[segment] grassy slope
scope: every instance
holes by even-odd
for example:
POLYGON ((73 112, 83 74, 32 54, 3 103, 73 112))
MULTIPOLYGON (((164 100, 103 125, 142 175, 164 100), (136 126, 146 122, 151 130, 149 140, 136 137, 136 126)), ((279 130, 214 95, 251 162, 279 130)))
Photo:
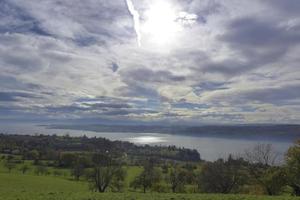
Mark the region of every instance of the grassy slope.
POLYGON ((296 200, 296 198, 288 197, 268 197, 260 196, 262 197, 237 195, 216 195, 194 194, 164 194, 150 193, 146 194, 136 193, 107 193, 103 194, 93 193, 90 192, 86 183, 72 181, 61 178, 57 178, 50 176, 42 176, 24 175, 13 173, 10 174, 6 173, 0 173, 0 199, 3 200, 126 200, 190 200, 257 200, 267 200, 271 199, 278 200, 296 200))
MULTIPOLYGON (((31 168, 26 175, 21 174, 19 169, 21 165, 19 165, 9 173, 3 166, 3 164, 0 160, 0 200, 274 200, 300 200, 300 198, 284 197, 273 197, 238 195, 218 195, 196 194, 181 194, 149 193, 145 194, 128 192, 124 193, 107 193, 103 194, 93 193, 89 191, 87 182, 78 182, 70 180, 69 170, 64 169, 62 171, 65 176, 55 177, 51 175, 47 176, 38 176, 34 175, 33 170, 34 168, 28 160, 28 164, 31 168)), ((137 167, 128 167, 128 176, 125 184, 128 186, 130 181, 138 174, 141 172, 141 168, 137 167)))
POLYGON ((0 199, 14 200, 21 199, 27 200, 32 199, 32 200, 39 199, 53 199, 52 196, 56 196, 67 197, 75 193, 79 193, 88 192, 86 184, 70 181, 60 178, 51 177, 43 176, 21 175, 17 174, 8 174, 0 173, 0 199), (47 198, 44 198, 46 194, 47 198))

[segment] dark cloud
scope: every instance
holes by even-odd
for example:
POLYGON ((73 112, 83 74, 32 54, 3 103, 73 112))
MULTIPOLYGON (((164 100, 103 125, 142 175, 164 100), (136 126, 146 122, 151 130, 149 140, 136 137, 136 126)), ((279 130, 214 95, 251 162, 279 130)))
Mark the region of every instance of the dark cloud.
MULTIPOLYGON (((253 100, 262 102, 267 103, 269 103, 277 105, 293 105, 292 101, 294 100, 298 100, 300 97, 300 86, 299 84, 297 85, 288 85, 280 87, 268 88, 257 89, 252 91, 244 92, 246 93, 241 93, 241 99, 247 100, 249 101, 253 100)), ((299 102, 295 102, 297 106, 299 102)))
POLYGON ((225 82, 212 82, 206 81, 208 82, 203 82, 193 86, 195 94, 200 95, 202 94, 200 93, 207 91, 211 91, 222 90, 229 89, 229 87, 225 85, 229 83, 225 82))
POLYGON ((20 92, 0 92, 0 102, 3 101, 12 102, 17 101, 21 101, 22 98, 39 98, 36 95, 28 93, 20 92))
POLYGON ((73 42, 79 46, 85 47, 97 44, 105 45, 113 40, 119 43, 126 39, 134 36, 133 26, 126 22, 126 19, 129 23, 131 17, 128 15, 125 2, 121 0, 118 0, 113 2, 88 0, 84 2, 79 0, 63 1, 58 1, 46 0, 42 2, 35 0, 28 2, 17 0, 7 1, 9 0, 4 0, 0 2, 0 15, 1 19, 0 28, 0 33, 11 33, 34 34, 56 38, 63 38, 73 42))
POLYGON ((0 89, 13 90, 22 90, 33 91, 39 89, 41 89, 41 86, 37 85, 38 84, 29 83, 18 80, 14 77, 8 76, 4 76, 0 75, 0 89))
POLYGON ((266 47, 268 51, 272 48, 280 49, 289 47, 290 45, 294 45, 300 42, 300 30, 288 29, 282 25, 280 28, 279 23, 272 21, 265 21, 261 19, 253 18, 241 18, 234 21, 228 24, 227 31, 220 39, 228 43, 234 47, 240 48, 245 52, 249 51, 262 49, 263 51, 266 47))
POLYGON ((246 61, 240 61, 233 59, 226 59, 228 60, 224 60, 221 62, 212 62, 205 64, 204 65, 201 69, 202 72, 207 73, 219 73, 226 76, 231 77, 238 75, 246 71, 253 69, 258 66, 253 65, 252 61, 244 62, 246 61))
POLYGON ((28 73, 33 71, 40 70, 45 67, 45 64, 43 60, 38 54, 34 53, 30 54, 30 56, 28 56, 31 50, 27 51, 29 52, 24 52, 27 50, 21 51, 13 50, 8 50, 5 52, 1 52, 1 48, 0 51, 0 59, 1 57, 0 63, 2 63, 2 67, 19 69, 18 70, 18 72, 28 73))
POLYGON ((175 75, 168 71, 158 70, 159 71, 154 71, 150 69, 144 68, 138 68, 140 69, 129 70, 124 72, 124 76, 128 79, 130 79, 134 81, 148 82, 155 83, 177 82, 184 81, 186 77, 182 76, 175 75))
POLYGON ((125 109, 121 110, 115 110, 102 112, 101 115, 106 115, 110 116, 108 115, 115 116, 123 116, 135 114, 135 115, 150 114, 154 114, 159 113, 158 111, 141 109, 139 110, 134 110, 125 109))
POLYGON ((39 25, 38 21, 37 21, 32 17, 23 9, 22 9, 10 2, 6 0, 2 0, 0 3, 0 16, 2 23, 0 23, 0 33, 31 33, 39 35, 50 36, 50 34, 43 30, 39 25))
POLYGON ((178 102, 176 103, 172 103, 172 107, 175 108, 191 109, 191 110, 199 108, 209 108, 209 106, 205 104, 196 103, 182 102, 178 102))
POLYGON ((159 70, 155 71, 147 68, 138 68, 136 69, 132 69, 124 71, 121 71, 120 74, 124 83, 126 83, 126 86, 119 88, 118 92, 121 96, 122 95, 133 97, 144 97, 150 99, 155 99, 160 98, 160 96, 155 85, 156 84, 161 84, 180 83, 186 80, 185 76, 174 75, 172 72, 163 70, 159 70))
POLYGON ((219 13, 223 6, 222 5, 219 1, 213 0, 190 0, 188 1, 182 1, 186 4, 190 11, 200 16, 198 19, 200 23, 203 23, 203 20, 206 21, 206 18, 217 13, 219 13))
POLYGON ((68 105, 56 106, 49 106, 45 107, 46 110, 50 112, 55 112, 68 113, 85 111, 89 112, 96 111, 102 111, 115 110, 126 109, 131 108, 131 106, 125 103, 93 103, 89 102, 91 103, 85 103, 68 105))
POLYGON ((93 104, 87 103, 85 103, 82 105, 89 106, 89 108, 94 109, 112 108, 118 109, 125 108, 131 108, 132 106, 128 104, 124 103, 91 103, 93 104))
POLYGON ((76 99, 76 102, 81 103, 91 102, 92 103, 99 101, 109 103, 118 102, 122 101, 122 98, 113 97, 109 96, 99 96, 95 97, 85 97, 76 99))
POLYGON ((204 118, 220 119, 225 119, 225 120, 230 122, 235 121, 237 122, 242 121, 244 120, 244 116, 242 114, 228 113, 206 113, 208 114, 204 114, 200 116, 201 118, 206 119, 204 118))
POLYGON ((201 70, 206 73, 219 73, 228 76, 234 76, 263 66, 267 64, 278 62, 280 58, 287 54, 292 47, 294 47, 300 43, 300 30, 296 29, 288 29, 287 27, 281 26, 277 22, 264 20, 253 17, 253 18, 246 17, 248 18, 242 18, 236 19, 228 24, 225 34, 219 37, 220 41, 225 42, 237 54, 232 58, 228 58, 219 62, 213 62, 209 61, 204 64, 201 70))
POLYGON ((89 109, 86 107, 81 107, 77 105, 64 105, 62 106, 48 106, 44 108, 40 108, 43 110, 46 110, 47 112, 54 113, 63 113, 67 114, 74 113, 82 111, 86 111, 89 109))
POLYGON ((267 1, 262 1, 272 8, 275 8, 284 13, 290 15, 294 15, 299 16, 300 4, 298 0, 283 0, 285 1, 279 0, 265 0, 267 1))
POLYGON ((113 62, 112 65, 112 71, 115 72, 119 69, 119 65, 117 63, 113 62))
POLYGON ((74 104, 70 105, 54 106, 50 106, 38 108, 40 110, 46 110, 47 113, 65 114, 69 115, 76 114, 83 115, 88 114, 102 116, 123 116, 133 114, 145 114, 158 113, 157 111, 148 109, 143 109, 135 107, 126 103, 94 103, 88 102, 90 103, 74 104))
POLYGON ((117 91, 120 96, 135 97, 144 97, 148 99, 156 99, 159 95, 156 89, 151 86, 148 86, 142 83, 134 81, 126 81, 126 83, 127 85, 118 89, 118 91, 117 91))
POLYGON ((230 104, 236 107, 240 107, 242 109, 250 108, 252 109, 256 107, 248 107, 254 102, 261 104, 266 104, 278 106, 295 105, 299 104, 300 93, 297 91, 300 91, 300 84, 289 84, 291 85, 286 85, 275 87, 277 86, 271 87, 264 87, 252 89, 232 90, 223 91, 219 93, 217 93, 208 100, 208 102, 215 103, 221 103, 225 102, 230 104))
POLYGON ((97 38, 89 36, 79 36, 74 39, 73 40, 76 44, 82 47, 85 47, 90 46, 96 44, 103 44, 104 46, 105 42, 106 41, 101 41, 97 40, 97 38))

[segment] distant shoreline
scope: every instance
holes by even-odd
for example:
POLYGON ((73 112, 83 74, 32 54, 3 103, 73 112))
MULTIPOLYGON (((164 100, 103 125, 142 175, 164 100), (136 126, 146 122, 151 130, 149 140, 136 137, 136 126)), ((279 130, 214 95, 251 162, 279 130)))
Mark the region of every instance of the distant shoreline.
POLYGON ((213 137, 229 139, 249 139, 247 140, 267 139, 285 141, 292 141, 300 139, 300 125, 221 125, 191 126, 143 126, 121 125, 100 125, 92 124, 82 125, 62 124, 58 125, 52 124, 54 125, 41 125, 48 129, 59 129, 74 130, 87 131, 100 132, 109 132, 116 133, 114 132, 135 133, 156 133, 163 134, 178 135, 200 137, 213 137))

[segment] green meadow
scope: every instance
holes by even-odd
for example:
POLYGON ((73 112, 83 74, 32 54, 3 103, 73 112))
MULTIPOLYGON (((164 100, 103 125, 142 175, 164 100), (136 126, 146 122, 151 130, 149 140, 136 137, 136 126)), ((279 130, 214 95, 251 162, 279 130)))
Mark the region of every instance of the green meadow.
MULTIPOLYGON (((203 194, 184 194, 162 193, 145 193, 133 192, 127 189, 121 193, 114 193, 108 192, 103 194, 90 191, 88 184, 84 181, 73 181, 67 170, 61 170, 64 172, 62 176, 53 176, 52 174, 41 176, 34 175, 32 169, 26 174, 21 173, 18 166, 9 173, 1 163, 0 172, 0 199, 3 200, 295 200, 300 198, 290 197, 292 196, 279 196, 275 197, 265 196, 237 195, 203 194)), ((126 184, 128 185, 135 175, 139 173, 141 169, 137 167, 129 167, 127 171, 128 174, 126 184)))

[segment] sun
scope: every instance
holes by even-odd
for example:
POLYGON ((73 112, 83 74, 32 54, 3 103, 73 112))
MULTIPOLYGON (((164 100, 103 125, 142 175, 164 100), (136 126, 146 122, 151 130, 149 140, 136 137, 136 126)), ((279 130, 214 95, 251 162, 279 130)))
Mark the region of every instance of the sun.
POLYGON ((145 13, 145 17, 144 22, 141 27, 142 34, 144 38, 146 38, 146 42, 157 45, 169 45, 173 43, 176 39, 178 35, 182 28, 180 24, 178 23, 177 19, 178 13, 174 5, 170 4, 171 3, 161 1, 157 1, 149 7, 149 9, 145 13))

